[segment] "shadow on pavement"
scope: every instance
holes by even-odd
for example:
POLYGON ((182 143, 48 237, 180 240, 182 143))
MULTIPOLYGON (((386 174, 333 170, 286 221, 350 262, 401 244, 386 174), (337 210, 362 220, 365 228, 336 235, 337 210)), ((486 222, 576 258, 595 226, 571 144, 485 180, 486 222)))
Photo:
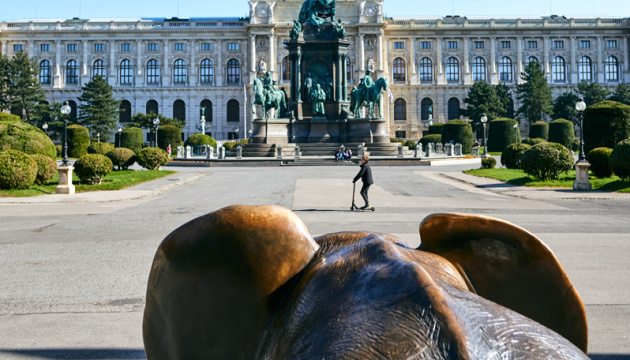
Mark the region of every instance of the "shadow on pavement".
POLYGON ((0 349, 0 358, 4 358, 3 354, 6 356, 13 355, 17 358, 54 359, 83 359, 108 360, 147 359, 143 349, 118 349, 114 348, 90 349, 71 349, 0 349))
POLYGON ((588 354, 591 360, 630 360, 630 354, 588 354))

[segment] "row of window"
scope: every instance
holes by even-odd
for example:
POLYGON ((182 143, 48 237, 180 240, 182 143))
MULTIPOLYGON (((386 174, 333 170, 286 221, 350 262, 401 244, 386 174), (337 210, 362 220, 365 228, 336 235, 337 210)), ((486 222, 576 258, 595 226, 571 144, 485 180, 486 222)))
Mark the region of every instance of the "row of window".
MULTIPOLYGON (((403 98, 399 98, 394 101, 394 120, 401 120, 399 121, 407 120, 407 113, 406 102, 403 98)), ((455 98, 450 98, 447 103, 448 115, 448 120, 459 119, 460 117, 460 103, 459 99, 455 98)), ((429 98, 424 98, 421 102, 421 120, 425 121, 429 119, 430 110, 433 105, 433 101, 429 98)))
MULTIPOLYGON (((504 49, 508 49, 512 48, 512 41, 508 40, 500 41, 500 47, 504 49)), ((579 44, 580 48, 591 48, 591 40, 580 40, 579 44)), ((481 49, 485 48, 485 41, 473 41, 473 47, 476 49, 481 49)), ((538 48, 538 40, 527 40, 526 44, 528 48, 538 48)), ((446 45, 448 49, 458 49, 458 41, 447 41, 446 45)), ((431 41, 420 41, 420 49, 431 49, 431 41)), ((399 41, 394 41, 394 49, 405 49, 405 42, 399 41)), ((554 40, 553 43, 554 48, 564 48, 564 40, 554 40)), ((608 48, 617 48, 617 40, 607 40, 606 44, 608 48)))
MULTIPOLYGON (((94 52, 102 52, 106 51, 106 45, 103 43, 94 43, 93 48, 94 52)), ((131 43, 120 43, 120 52, 127 52, 131 51, 131 43)), ((159 51, 159 43, 147 43, 147 51, 159 51)), ((186 43, 174 43, 174 51, 186 51, 186 43)), ((234 51, 239 51, 239 43, 228 43, 227 50, 234 51)), ((201 51, 212 51, 212 43, 201 43, 201 51)), ((77 44, 67 44, 67 52, 77 52, 78 46, 77 44)), ((40 44, 40 52, 50 52, 50 44, 40 44)), ((14 44, 14 52, 18 52, 23 50, 23 44, 14 44)))

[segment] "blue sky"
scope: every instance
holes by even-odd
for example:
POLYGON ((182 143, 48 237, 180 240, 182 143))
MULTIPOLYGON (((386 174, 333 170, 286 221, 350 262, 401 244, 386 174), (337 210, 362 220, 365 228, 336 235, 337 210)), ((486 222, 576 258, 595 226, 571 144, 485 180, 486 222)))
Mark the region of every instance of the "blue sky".
MULTIPOLYGON (((1 0, 0 21, 9 21, 30 18, 70 18, 74 17, 91 18, 173 17, 179 14, 179 18, 200 17, 231 16, 235 17, 246 16, 248 12, 248 0, 150 0, 25 0, 19 1, 1 0)), ((615 16, 630 17, 630 0, 528 0, 524 1, 506 0, 384 0, 384 13, 389 16, 441 16, 454 14, 464 16, 545 16, 553 14, 569 16, 615 16)))

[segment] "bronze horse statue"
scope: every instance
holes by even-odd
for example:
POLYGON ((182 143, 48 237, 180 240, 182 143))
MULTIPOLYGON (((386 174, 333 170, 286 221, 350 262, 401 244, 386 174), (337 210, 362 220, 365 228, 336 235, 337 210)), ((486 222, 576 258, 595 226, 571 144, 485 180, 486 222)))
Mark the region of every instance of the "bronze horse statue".
MULTIPOLYGON (((350 110, 356 119, 361 117, 360 111, 362 107, 368 107, 368 118, 375 118, 374 110, 375 104, 379 104, 382 98, 382 91, 388 91, 388 84, 386 78, 379 78, 372 87, 366 88, 353 88, 350 97, 350 110)), ((378 117, 382 119, 382 110, 379 105, 379 112, 378 117)))
POLYGON ((408 248, 395 236, 365 232, 344 232, 312 237, 302 220, 290 210, 275 206, 230 206, 193 220, 177 229, 165 238, 156 252, 148 282, 143 327, 145 349, 148 360, 168 359, 261 360, 297 359, 301 360, 428 359, 587 359, 587 326, 584 305, 553 253, 539 238, 521 228, 495 218, 457 214, 433 214, 424 219, 420 226, 421 245, 416 249, 408 248))
POLYGON ((273 108, 276 109, 274 118, 285 116, 287 109, 287 104, 286 95, 283 91, 277 90, 271 90, 265 89, 262 80, 259 78, 254 78, 254 84, 255 100, 252 104, 252 113, 255 114, 255 105, 259 105, 262 107, 263 115, 265 119, 269 118, 268 112, 273 108))

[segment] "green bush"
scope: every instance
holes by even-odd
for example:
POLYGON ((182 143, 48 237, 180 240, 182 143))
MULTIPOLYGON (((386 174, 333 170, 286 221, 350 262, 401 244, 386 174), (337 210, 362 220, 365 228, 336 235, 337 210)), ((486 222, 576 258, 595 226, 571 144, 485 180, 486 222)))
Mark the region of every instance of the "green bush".
POLYGON ((610 160, 609 162, 611 170, 624 181, 630 181, 630 140, 625 140, 616 144, 610 156, 610 160))
POLYGON ((482 158, 481 162, 482 168, 487 169, 491 169, 495 168, 496 164, 496 160, 492 157, 487 157, 489 158, 482 158))
POLYGON ((442 134, 443 125, 445 125, 442 123, 436 123, 432 125, 430 125, 428 130, 428 134, 442 134))
POLYGON ((549 132, 549 124, 543 121, 537 121, 530 125, 529 134, 529 138, 541 138, 547 140, 548 140, 549 132))
POLYGON ((72 158, 79 158, 87 154, 88 152, 87 150, 90 144, 90 138, 88 129, 80 125, 75 124, 67 127, 68 139, 68 156, 72 158))
POLYGON ((141 128, 133 127, 123 129, 121 133, 116 133, 116 140, 115 144, 119 147, 126 148, 132 150, 136 154, 142 149, 143 145, 143 132, 141 128), (118 141, 120 136, 120 142, 118 141))
POLYGON ((135 153, 131 150, 126 148, 116 148, 109 151, 106 155, 119 170, 126 170, 136 162, 136 157, 135 153))
POLYGON ((163 166, 167 164, 169 159, 167 153, 163 150, 159 148, 143 148, 137 155, 137 161, 140 166, 149 170, 156 170, 163 166))
POLYGON ((609 159, 613 149, 609 148, 605 148, 596 148, 590 151, 587 155, 587 161, 591 164, 590 169, 595 176, 599 178, 607 178, 612 177, 613 173, 609 165, 609 159))
POLYGON ((404 145, 408 147, 408 149, 412 150, 416 150, 415 149, 417 142, 418 141, 411 140, 407 140, 404 145))
POLYGON ((504 118, 499 118, 489 122, 488 136, 487 141, 488 147, 488 151, 495 152, 500 152, 512 143, 518 142, 520 136, 520 132, 518 129, 518 122, 512 119, 504 118), (514 130, 514 124, 517 124, 517 128, 514 130))
POLYGON ((35 183, 39 185, 43 185, 49 180, 53 177, 57 170, 57 164, 55 160, 48 156, 39 154, 31 155, 32 159, 37 163, 37 173, 35 183))
POLYGON ((114 144, 102 142, 98 142, 100 143, 93 143, 89 145, 87 150, 89 154, 99 154, 104 155, 106 154, 113 149, 114 149, 114 144))
POLYGON ((57 157, 61 157, 63 152, 63 146, 61 145, 55 145, 56 151, 56 153, 57 157))
POLYGON ((222 145, 225 148, 226 152, 231 150, 237 143, 235 142, 227 142, 222 145))
POLYGON ((427 144, 430 143, 441 143, 441 134, 428 134, 430 135, 423 136, 420 140, 421 143, 424 149, 426 150, 427 144))
POLYGON ((578 152, 580 149, 580 140, 576 138, 573 142, 572 145, 571 150, 575 152, 578 152))
POLYGON ((617 143, 630 137, 630 106, 620 103, 612 101, 603 101, 590 106, 584 111, 583 128, 583 135, 585 151, 587 153, 594 148, 603 147, 613 148, 617 143))
POLYGON ((19 116, 3 112, 0 112, 0 122, 4 122, 21 123, 22 121, 20 117, 19 116))
POLYGON ((526 151, 533 147, 527 144, 521 143, 519 144, 512 144, 507 147, 503 151, 501 155, 501 161, 502 165, 509 169, 521 169, 520 156, 526 151))
POLYGON ((549 132, 548 141, 562 144, 569 149, 572 149, 575 138, 574 133, 574 126, 572 122, 568 120, 562 119, 558 119, 553 121, 549 125, 549 132))
POLYGON ((463 120, 455 119, 448 122, 443 126, 441 139, 443 143, 448 143, 452 140, 454 144, 458 143, 462 145, 462 151, 467 153, 471 150, 473 143, 473 136, 471 124, 463 120))
POLYGON ((0 188, 4 189, 27 188, 33 184, 36 178, 38 171, 38 166, 36 161, 30 156, 23 152, 15 150, 8 150, 6 151, 0 152, 0 188))
POLYGON ((106 156, 99 154, 89 154, 81 157, 74 163, 75 172, 81 181, 90 184, 101 184, 103 178, 113 170, 113 165, 111 160, 106 156))
POLYGON ((547 140, 540 138, 528 138, 521 141, 523 142, 521 143, 526 144, 532 146, 534 146, 542 143, 546 143, 547 141, 547 140))
POLYGON ((216 148, 216 140, 210 136, 205 134, 198 133, 192 135, 188 137, 184 144, 186 146, 194 146, 209 145, 213 147, 214 148, 216 148))
POLYGON ((158 147, 165 151, 170 143, 172 149, 176 149, 178 146, 182 145, 181 136, 181 129, 177 127, 170 125, 166 125, 158 128, 158 147))
POLYGON ((558 179, 561 173, 567 172, 573 168, 574 160, 570 151, 562 145, 557 143, 545 142, 534 146, 528 150, 524 152, 520 158, 521 166, 525 173, 537 180, 545 180, 558 179))
POLYGON ((55 146, 50 138, 41 130, 36 127, 21 121, 22 120, 15 121, 14 116, 3 116, 0 122, 0 151, 7 150, 13 150, 20 151, 27 154, 40 154, 49 156, 55 158, 56 152, 55 146))

